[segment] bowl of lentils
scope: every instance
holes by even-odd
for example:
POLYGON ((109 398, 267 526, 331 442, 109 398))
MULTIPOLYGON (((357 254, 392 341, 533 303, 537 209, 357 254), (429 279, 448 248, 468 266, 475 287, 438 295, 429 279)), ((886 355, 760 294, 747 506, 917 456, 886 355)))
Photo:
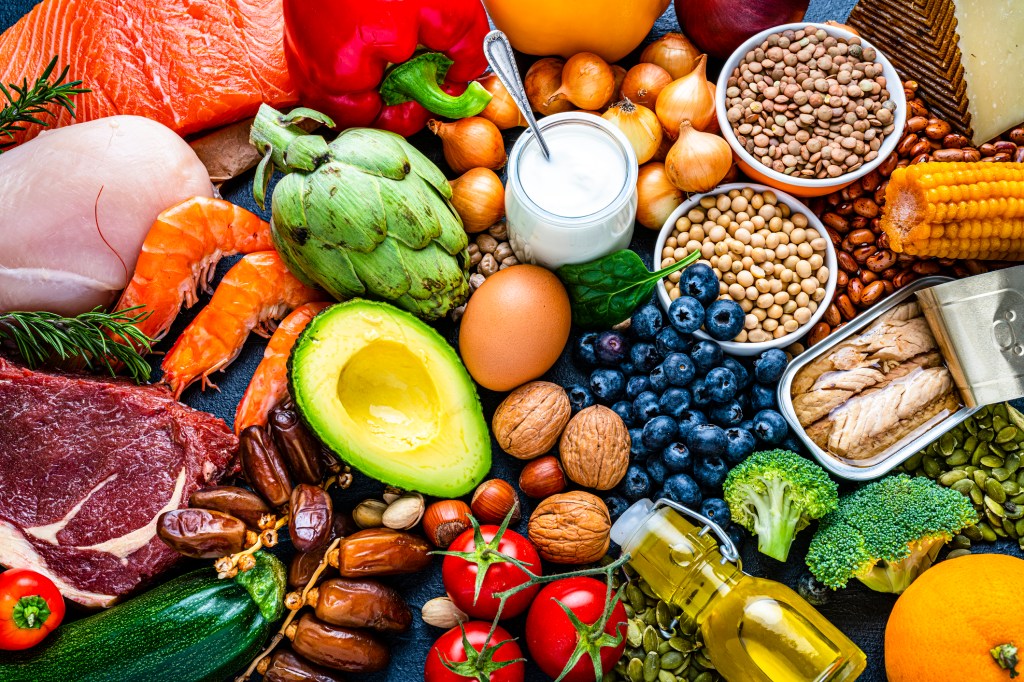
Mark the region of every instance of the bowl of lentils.
POLYGON ((795 23, 778 26, 755 35, 736 50, 723 66, 716 90, 716 112, 723 135, 732 148, 741 168, 753 179, 798 196, 820 196, 842 188, 870 172, 895 150, 904 129, 907 107, 903 87, 895 68, 875 47, 846 29, 824 24, 795 23))
POLYGON ((787 348, 799 342, 823 316, 835 292, 838 272, 836 251, 821 221, 796 198, 763 184, 736 183, 719 186, 709 193, 691 196, 669 216, 655 243, 654 266, 665 268, 700 250, 701 259, 659 281, 657 297, 675 327, 693 319, 694 336, 717 341, 726 353, 750 357, 772 348, 787 348), (731 301, 739 305, 744 317, 722 335, 713 303, 731 301))

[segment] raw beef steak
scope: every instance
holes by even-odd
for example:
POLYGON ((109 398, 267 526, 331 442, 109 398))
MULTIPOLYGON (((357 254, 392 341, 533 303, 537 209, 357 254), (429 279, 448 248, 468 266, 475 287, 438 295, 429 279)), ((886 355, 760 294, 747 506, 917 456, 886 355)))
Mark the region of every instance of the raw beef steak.
POLYGON ((0 566, 30 568, 49 576, 67 599, 89 606, 108 606, 151 576, 169 567, 178 556, 156 536, 157 517, 163 512, 185 506, 192 491, 216 482, 230 465, 237 449, 237 438, 222 420, 179 404, 163 386, 137 386, 128 382, 29 371, 0 358, 0 566))

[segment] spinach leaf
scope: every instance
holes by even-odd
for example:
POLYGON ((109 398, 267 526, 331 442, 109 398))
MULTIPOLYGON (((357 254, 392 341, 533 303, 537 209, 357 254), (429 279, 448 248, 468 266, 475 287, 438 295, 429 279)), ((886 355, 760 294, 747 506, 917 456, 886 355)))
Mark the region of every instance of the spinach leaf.
POLYGON ((557 274, 566 286, 570 297, 574 323, 584 327, 608 327, 628 319, 635 309, 645 302, 661 279, 689 265, 701 257, 700 251, 693 252, 680 261, 654 273, 650 272, 636 253, 630 250, 620 250, 588 263, 565 265, 558 269, 557 274))

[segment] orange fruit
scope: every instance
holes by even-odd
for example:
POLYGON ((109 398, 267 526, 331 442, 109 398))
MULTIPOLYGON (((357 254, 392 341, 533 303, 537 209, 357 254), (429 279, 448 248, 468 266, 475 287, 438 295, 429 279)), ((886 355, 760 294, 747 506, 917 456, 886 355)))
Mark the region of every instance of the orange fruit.
POLYGON ((941 562, 919 576, 897 601, 886 626, 884 647, 887 676, 890 682, 1008 682, 1011 670, 1000 668, 989 651, 995 647, 1011 642, 1019 648, 1017 672, 1024 675, 1024 615, 1021 610, 1024 599, 1024 560, 1001 554, 975 554, 941 562))

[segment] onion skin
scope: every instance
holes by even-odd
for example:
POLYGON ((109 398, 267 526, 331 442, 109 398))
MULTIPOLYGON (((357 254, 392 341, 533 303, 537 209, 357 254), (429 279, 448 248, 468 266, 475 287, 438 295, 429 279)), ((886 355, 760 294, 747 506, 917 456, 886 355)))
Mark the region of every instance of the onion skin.
POLYGON ((701 53, 691 40, 681 33, 667 33, 646 47, 640 57, 640 63, 651 63, 661 67, 669 73, 673 80, 679 79, 692 71, 696 66, 701 53))
POLYGON ((470 169, 458 178, 450 182, 452 189, 452 204, 462 220, 466 233, 476 233, 484 231, 500 220, 504 215, 504 188, 500 179, 491 169, 481 167, 470 169))
POLYGON ((685 76, 672 82, 662 90, 657 99, 655 110, 668 136, 674 140, 677 135, 681 124, 685 121, 698 130, 704 130, 716 116, 715 105, 706 75, 706 57, 702 55, 693 71, 685 76))
POLYGON ((643 164, 650 160, 660 147, 664 135, 661 124, 655 113, 651 110, 626 99, 609 107, 602 117, 614 125, 624 134, 634 151, 639 164, 643 164))
POLYGON ((527 122, 510 94, 495 74, 490 74, 478 80, 492 96, 491 100, 479 116, 491 121, 500 131, 516 127, 527 127, 527 122))
POLYGON ((581 109, 598 110, 607 105, 612 99, 615 89, 615 74, 607 63, 599 56, 593 53, 582 52, 567 60, 563 68, 560 88, 548 98, 548 103, 561 99, 567 99, 575 106, 581 109))
POLYGON ((621 96, 641 105, 653 110, 656 104, 657 97, 664 88, 673 80, 670 74, 660 66, 650 63, 640 63, 631 68, 627 73, 621 87, 621 96))
POLYGON ((669 216, 683 202, 685 195, 681 190, 672 185, 667 176, 664 163, 656 162, 650 162, 640 166, 637 181, 638 198, 637 221, 646 228, 654 230, 659 230, 663 227, 669 216))
POLYGON ((721 137, 695 129, 688 121, 684 121, 679 132, 679 136, 666 157, 665 168, 668 179, 676 187, 686 192, 707 192, 719 184, 729 173, 733 165, 732 151, 728 143, 721 137))
POLYGON ((562 84, 562 72, 565 61, 558 58, 549 57, 538 60, 529 68, 524 79, 524 88, 531 105, 534 111, 543 115, 547 115, 570 111, 576 107, 566 99, 556 99, 549 101, 552 96, 559 90, 562 84))
POLYGON ((676 13, 682 31, 705 53, 721 59, 726 59, 745 41, 755 34, 774 26, 801 21, 809 5, 809 0, 675 0, 676 13))
POLYGON ((481 167, 496 170, 504 166, 507 158, 501 133, 491 121, 480 117, 469 117, 448 123, 434 119, 428 120, 427 128, 441 138, 445 160, 454 172, 463 173, 474 168, 481 167))

